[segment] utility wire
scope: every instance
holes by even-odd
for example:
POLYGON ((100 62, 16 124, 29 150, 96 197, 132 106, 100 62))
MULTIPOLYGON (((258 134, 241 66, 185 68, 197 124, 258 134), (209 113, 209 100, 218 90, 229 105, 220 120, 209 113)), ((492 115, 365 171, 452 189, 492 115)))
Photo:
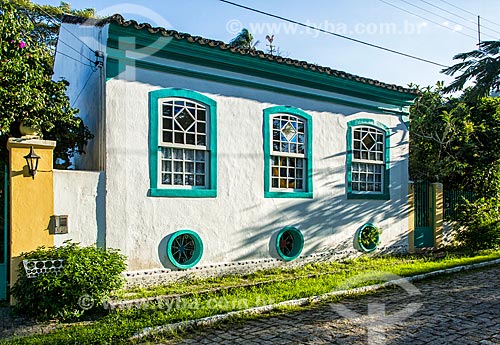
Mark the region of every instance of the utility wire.
MULTIPOLYGON (((69 58, 85 66, 92 67, 93 67, 92 65, 82 62, 82 61, 71 56, 59 51, 57 51, 56 54, 59 54, 67 57, 68 58, 69 58)), ((95 62, 90 61, 93 63, 95 62)))
POLYGON ((345 39, 374 48, 382 50, 413 59, 428 63, 445 68, 450 67, 427 59, 426 59, 415 56, 401 52, 388 48, 367 42, 343 35, 339 34, 329 31, 310 25, 280 16, 276 15, 253 8, 249 7, 236 3, 226 0, 218 0, 221 2, 229 4, 238 7, 267 16, 278 19, 311 29, 327 34, 345 39))
MULTIPOLYGON (((455 21, 441 15, 435 13, 431 11, 419 6, 414 4, 409 1, 405 0, 398 0, 400 1, 414 7, 423 11, 431 14, 438 17, 455 24, 465 28, 474 32, 477 32, 477 28, 472 28, 468 26, 464 25, 461 24, 455 21)), ((494 38, 496 37, 487 34, 483 34, 494 38)), ((442 25, 445 26, 447 25, 442 25)))
POLYGON ((415 16, 432 23, 450 30, 456 33, 466 36, 475 40, 477 39, 477 38, 473 36, 453 29, 440 23, 427 18, 407 10, 391 3, 384 0, 378 0, 388 5, 415 16))
POLYGON ((44 10, 40 5, 36 4, 33 4, 36 6, 44 13, 50 18, 51 18, 54 24, 59 25, 60 25, 60 28, 64 29, 85 46, 92 52, 95 53, 95 50, 90 47, 83 41, 72 32, 63 26, 59 21, 60 20, 56 18, 44 10))
POLYGON ((79 98, 83 91, 87 85, 92 76, 96 70, 92 70, 92 71, 89 75, 85 83, 79 92, 77 96, 73 102, 71 106, 74 107, 74 106, 79 98))
MULTIPOLYGON (((465 17, 455 13, 451 12, 446 9, 436 5, 428 1, 424 0, 419 0, 429 5, 442 11, 457 17, 474 24, 477 24, 477 22, 465 17)), ((500 31, 495 31, 497 30, 488 27, 482 24, 481 23, 481 27, 496 33, 500 34, 500 31)))
MULTIPOLYGON (((93 64, 95 64, 95 61, 92 60, 87 57, 86 57, 79 51, 67 43, 63 41, 60 39, 58 39, 58 42, 60 42, 67 46, 74 51, 93 64)), ((60 53, 60 51, 57 52, 60 53)))
MULTIPOLYGON (((470 14, 474 16, 478 16, 479 15, 474 13, 457 6, 449 2, 444 0, 440 0, 440 1, 445 3, 449 5, 466 13, 470 14)), ((497 23, 493 21, 487 19, 483 17, 480 18, 485 21, 495 25, 499 27, 500 27, 500 25, 497 23)))

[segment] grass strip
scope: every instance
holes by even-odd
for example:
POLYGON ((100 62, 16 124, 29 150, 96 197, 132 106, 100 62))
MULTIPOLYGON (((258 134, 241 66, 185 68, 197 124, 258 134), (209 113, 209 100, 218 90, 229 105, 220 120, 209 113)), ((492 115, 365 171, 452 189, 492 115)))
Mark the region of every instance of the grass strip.
MULTIPOLYGON (((171 323, 192 320, 239 310, 324 294, 335 290, 348 284, 351 288, 379 283, 375 276, 373 280, 363 279, 354 284, 356 276, 376 271, 387 272, 405 277, 447 268, 500 258, 500 251, 490 251, 486 252, 458 254, 449 252, 442 257, 422 256, 397 256, 363 257, 340 263, 325 263, 309 265, 299 269, 274 271, 274 282, 252 286, 238 287, 200 294, 194 294, 174 299, 165 303, 138 309, 123 310, 105 316, 89 324, 76 324, 64 325, 51 333, 2 341, 1 344, 121 344, 128 343, 130 337, 148 327, 154 327, 171 323), (326 271, 331 271, 331 274, 318 274, 326 271), (293 279, 278 279, 289 276, 293 279), (317 276, 310 275, 318 272, 317 276)), ((198 289, 206 289, 206 284, 213 286, 225 286, 241 279, 269 279, 270 270, 243 277, 223 277, 218 279, 199 280, 196 285, 198 289)), ((182 284, 175 284, 178 293, 189 289, 189 281, 182 284)), ((170 286, 164 289, 174 288, 170 286)))

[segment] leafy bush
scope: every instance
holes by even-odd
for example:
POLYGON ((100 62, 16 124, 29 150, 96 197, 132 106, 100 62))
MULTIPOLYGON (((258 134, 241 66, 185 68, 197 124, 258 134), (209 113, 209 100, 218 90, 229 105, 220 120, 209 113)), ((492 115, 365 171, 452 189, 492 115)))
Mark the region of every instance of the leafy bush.
POLYGON ((455 226, 456 235, 455 238, 460 245, 473 249, 482 249, 495 248, 500 246, 500 201, 496 198, 487 198, 483 197, 473 202, 467 201, 460 207, 457 222, 455 226))
POLYGON ((36 260, 59 259, 64 260, 61 274, 48 273, 42 274, 35 278, 28 278, 22 262, 18 268, 19 277, 11 291, 17 302, 16 307, 21 312, 33 316, 44 318, 55 318, 63 320, 76 319, 82 316, 88 310, 95 309, 106 297, 112 291, 121 287, 123 283, 122 273, 125 269, 125 256, 121 255, 117 250, 111 249, 106 250, 94 247, 81 247, 77 244, 71 243, 65 243, 63 247, 53 248, 40 247, 31 252, 21 254, 24 260, 36 260))

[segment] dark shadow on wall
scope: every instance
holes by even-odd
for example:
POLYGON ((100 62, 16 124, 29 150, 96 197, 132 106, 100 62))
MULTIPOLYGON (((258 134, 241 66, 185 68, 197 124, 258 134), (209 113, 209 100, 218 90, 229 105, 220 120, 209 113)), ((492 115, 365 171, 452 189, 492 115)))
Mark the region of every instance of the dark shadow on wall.
MULTIPOLYGON (((215 94, 223 95, 224 97, 235 98, 241 98, 249 100, 253 100, 263 104, 275 104, 277 93, 269 91, 245 87, 233 86, 217 82, 208 81, 202 84, 192 82, 191 78, 181 77, 169 74, 162 74, 165 78, 158 78, 158 73, 141 69, 139 73, 134 73, 130 66, 126 66, 130 70, 116 77, 116 79, 121 79, 135 82, 137 81, 163 88, 173 87, 187 89, 202 93, 215 94), (166 82, 161 85, 160 81, 166 82), (196 88, 192 87, 196 84, 196 88)), ((362 109, 330 103, 332 102, 312 100, 288 95, 280 95, 279 99, 283 101, 279 104, 289 105, 310 111, 325 112, 331 112, 333 107, 335 107, 335 113, 340 113, 347 116, 357 113, 362 109)), ((192 80, 200 80, 193 77, 192 80)))
POLYGON ((98 248, 106 248, 106 180, 104 172, 100 172, 98 181, 97 190, 97 194, 95 199, 96 207, 97 238, 96 244, 98 248))
MULTIPOLYGON (((393 218, 401 220, 402 214, 407 215, 407 202, 399 203, 397 208, 394 204, 394 200, 403 198, 401 186, 390 186, 391 200, 347 200, 344 181, 328 181, 327 176, 339 176, 339 170, 345 171, 343 167, 337 169, 327 169, 316 172, 315 181, 326 181, 322 186, 314 186, 331 191, 326 195, 312 199, 295 199, 293 204, 279 210, 274 210, 264 213, 261 218, 267 221, 257 227, 250 227, 240 230, 244 233, 250 234, 240 246, 262 243, 262 250, 257 254, 262 255, 267 250, 267 258, 272 254, 268 249, 276 244, 272 240, 284 226, 294 226, 302 231, 306 245, 301 255, 308 255, 318 252, 328 251, 339 252, 352 249, 352 245, 356 230, 366 222, 371 222, 377 224, 386 219, 393 218), (346 240, 344 235, 342 241, 332 246, 325 243, 324 239, 336 234, 345 233, 345 228, 354 224, 356 227, 346 240), (287 219, 294 220, 289 223, 287 219)), ((393 246, 404 246, 407 242, 406 232, 391 240, 393 246)), ((238 260, 248 260, 256 258, 256 253, 250 253, 238 258, 238 260)), ((401 163, 396 162, 392 169, 400 169, 401 163)), ((404 196, 406 200, 406 191, 404 196)))

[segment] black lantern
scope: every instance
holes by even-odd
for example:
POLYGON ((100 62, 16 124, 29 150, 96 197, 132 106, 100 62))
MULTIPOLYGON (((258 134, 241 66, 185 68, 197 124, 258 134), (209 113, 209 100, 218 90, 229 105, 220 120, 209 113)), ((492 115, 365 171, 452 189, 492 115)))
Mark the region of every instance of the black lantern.
POLYGON ((28 166, 29 174, 32 176, 33 180, 35 176, 37 171, 38 166, 38 162, 41 157, 37 155, 34 151, 33 146, 31 146, 29 154, 23 157, 27 160, 26 161, 28 166))

